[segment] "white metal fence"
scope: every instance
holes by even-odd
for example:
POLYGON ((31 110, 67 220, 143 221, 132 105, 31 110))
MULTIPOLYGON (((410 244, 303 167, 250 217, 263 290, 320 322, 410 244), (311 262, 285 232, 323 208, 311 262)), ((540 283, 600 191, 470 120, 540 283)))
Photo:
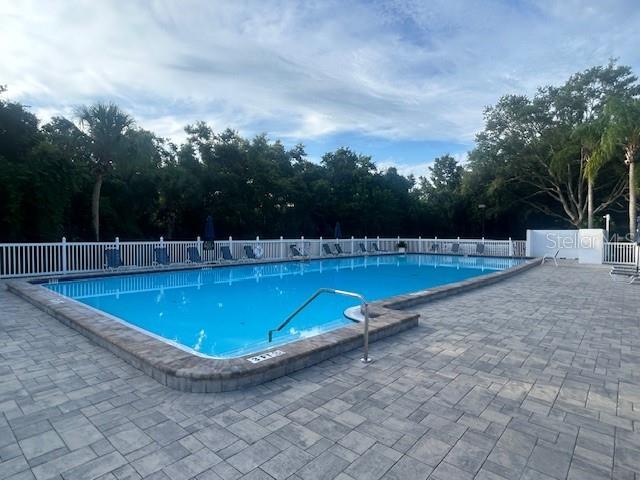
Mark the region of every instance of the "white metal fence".
POLYGON ((625 242, 604 242, 603 263, 608 264, 636 264, 637 246, 635 243, 625 242))
POLYGON ((292 239, 267 239, 235 240, 231 238, 217 241, 210 245, 199 238, 192 241, 166 241, 161 238, 157 241, 123 242, 116 238, 114 242, 67 242, 64 238, 59 243, 14 243, 0 244, 0 278, 92 272, 105 270, 105 250, 118 249, 125 266, 142 268, 155 266, 154 249, 165 247, 171 263, 179 264, 188 262, 187 248, 193 247, 197 248, 204 262, 214 262, 222 259, 221 247, 228 246, 234 259, 246 258, 245 246, 249 246, 261 259, 288 259, 291 255, 291 246, 295 246, 303 255, 315 258, 327 256, 323 248, 324 243, 334 252, 337 243, 344 254, 353 255, 363 254, 362 248, 371 253, 373 243, 382 251, 393 252, 398 251, 398 245, 404 243, 409 253, 454 253, 468 255, 479 253, 487 256, 504 257, 522 257, 525 253, 525 242, 516 240, 464 239, 389 238, 307 239, 303 237, 292 239))

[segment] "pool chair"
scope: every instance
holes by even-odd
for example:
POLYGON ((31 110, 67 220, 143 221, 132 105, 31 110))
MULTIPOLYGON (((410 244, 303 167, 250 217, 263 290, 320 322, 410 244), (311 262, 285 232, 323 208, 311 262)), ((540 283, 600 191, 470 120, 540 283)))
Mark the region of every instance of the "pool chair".
POLYGON ((377 243, 372 243, 370 247, 370 252, 373 253, 389 253, 385 250, 380 250, 377 244, 377 243))
POLYGON ((429 252, 432 253, 439 253, 440 251, 440 245, 437 243, 432 243, 429 249, 429 252))
POLYGON ((485 249, 485 245, 482 243, 477 243, 476 246, 476 250, 475 254, 478 255, 484 255, 485 249))
POLYGON ((223 261, 234 261, 235 259, 232 254, 230 250, 229 246, 221 246, 220 249, 223 261))
POLYGON ((460 249, 460 245, 459 243, 455 243, 451 246, 451 250, 450 253, 452 254, 459 255, 461 254, 460 249))
POLYGON ((338 255, 337 253, 332 251, 328 243, 323 243, 322 248, 325 255, 338 255))
POLYGON ((166 247, 155 247, 154 250, 154 257, 153 266, 167 266, 171 263, 168 252, 166 247))
MULTIPOLYGON (((556 254, 550 255, 552 254, 545 254, 542 259, 542 263, 545 263, 547 259, 548 260, 553 260, 554 263, 557 268, 558 264, 557 259, 560 251, 558 248, 555 253, 556 254)), ((633 279, 631 282, 628 283, 632 283, 633 279)), ((636 270, 637 272, 637 267, 636 270)))
POLYGON ((290 249, 291 257, 296 258, 304 259, 308 258, 308 255, 304 254, 304 256, 300 251, 296 245, 290 245, 290 249))
POLYGON ((339 243, 335 243, 334 246, 335 250, 337 255, 343 255, 344 253, 339 243))
POLYGON ((197 247, 187 247, 187 263, 203 263, 203 261, 200 255, 199 251, 197 247))
POLYGON ((106 269, 114 270, 122 267, 125 265, 122 261, 119 249, 113 248, 115 249, 106 249, 104 252, 104 265, 106 269))
POLYGON ((618 281, 618 279, 626 281, 626 283, 630 284, 635 282, 640 276, 640 271, 638 265, 614 265, 609 272, 611 277, 614 281, 618 281))
POLYGON ((370 252, 368 252, 364 243, 360 242, 358 245, 359 251, 360 251, 359 253, 367 254, 370 252))
POLYGON ((257 258, 254 251, 252 246, 248 245, 246 245, 243 247, 246 258, 252 260, 257 259, 257 258))

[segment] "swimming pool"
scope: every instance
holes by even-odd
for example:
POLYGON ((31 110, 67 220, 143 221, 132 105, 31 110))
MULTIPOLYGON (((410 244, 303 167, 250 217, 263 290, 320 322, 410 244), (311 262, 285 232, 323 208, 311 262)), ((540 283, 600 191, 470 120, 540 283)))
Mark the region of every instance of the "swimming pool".
POLYGON ((461 281, 518 265, 523 260, 503 258, 408 254, 314 260, 307 262, 286 262, 254 265, 250 264, 198 269, 112 276, 45 284, 45 288, 73 299, 167 342, 198 355, 213 358, 234 358, 301 339, 312 337, 354 323, 343 315, 345 309, 359 302, 336 296, 321 296, 268 342, 268 331, 278 326, 282 320, 318 289, 324 287, 359 292, 371 301, 461 281))

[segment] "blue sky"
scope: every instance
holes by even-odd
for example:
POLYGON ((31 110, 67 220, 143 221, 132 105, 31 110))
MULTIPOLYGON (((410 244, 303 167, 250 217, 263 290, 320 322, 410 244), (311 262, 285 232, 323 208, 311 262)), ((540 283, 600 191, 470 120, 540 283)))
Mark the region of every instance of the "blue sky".
POLYGON ((8 96, 31 106, 43 119, 59 114, 70 116, 75 106, 101 100, 115 101, 133 115, 141 126, 178 141, 184 138, 183 125, 205 119, 216 131, 231 127, 248 136, 263 132, 288 144, 304 143, 312 160, 342 145, 372 156, 381 168, 396 165, 402 173, 424 174, 434 158, 447 152, 463 160, 482 124, 482 110, 506 93, 534 94, 536 86, 561 83, 571 74, 615 57, 640 73, 638 38, 640 11, 636 0, 447 1, 443 0, 339 1, 212 1, 200 0, 115 2, 49 0, 40 2, 0 0, 2 14, 0 83, 9 86, 8 96))

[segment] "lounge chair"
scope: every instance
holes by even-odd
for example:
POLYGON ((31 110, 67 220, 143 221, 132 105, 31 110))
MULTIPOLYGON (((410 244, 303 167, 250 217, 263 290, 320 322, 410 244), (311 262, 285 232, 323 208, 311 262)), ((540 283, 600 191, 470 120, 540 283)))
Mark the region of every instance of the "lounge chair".
POLYGON ((430 253, 438 253, 440 250, 440 244, 436 243, 432 243, 429 249, 430 253))
POLYGON ((460 253, 460 244, 458 243, 454 243, 451 248, 451 249, 450 253, 457 255, 461 254, 460 253))
POLYGON ((637 263, 636 265, 615 265, 611 268, 610 273, 611 278, 615 281, 617 277, 626 277, 626 281, 630 284, 635 282, 640 276, 640 271, 637 263))
POLYGON ((343 255, 344 253, 339 243, 335 243, 334 246, 335 250, 337 255, 343 255))
POLYGON ((153 265, 160 266, 167 266, 171 263, 168 252, 166 247, 155 247, 154 250, 154 258, 153 265))
POLYGON ((201 256, 197 247, 187 247, 187 263, 203 263, 201 256))
POLYGON ((386 252, 388 251, 379 249, 377 243, 372 243, 370 246, 370 252, 373 253, 388 253, 386 252))
POLYGON ((322 246, 323 251, 325 255, 338 255, 338 254, 332 251, 328 243, 323 243, 322 246))
POLYGON ((545 263, 547 259, 552 260, 557 268, 558 266, 558 264, 557 259, 560 251, 561 250, 557 249, 554 255, 546 254, 543 256, 542 263, 545 263))
POLYGON ((296 258, 308 258, 308 255, 304 254, 302 254, 296 245, 290 245, 290 247, 291 257, 296 258))
POLYGON ((476 255, 484 255, 485 249, 485 245, 482 243, 477 243, 476 246, 476 255))
POLYGON ((366 248, 365 244, 361 242, 358 245, 360 252, 360 253, 367 254, 369 253, 366 248))
POLYGON ((118 269, 124 266, 124 264, 122 261, 119 249, 113 248, 115 249, 106 249, 104 252, 104 264, 105 268, 110 269, 118 269))
POLYGON ((252 246, 248 245, 246 245, 243 247, 245 255, 247 258, 248 259, 255 259, 257 258, 253 249, 252 246))
POLYGON ((234 261, 235 259, 232 254, 230 250, 229 246, 221 246, 220 249, 221 254, 224 261, 234 261))

